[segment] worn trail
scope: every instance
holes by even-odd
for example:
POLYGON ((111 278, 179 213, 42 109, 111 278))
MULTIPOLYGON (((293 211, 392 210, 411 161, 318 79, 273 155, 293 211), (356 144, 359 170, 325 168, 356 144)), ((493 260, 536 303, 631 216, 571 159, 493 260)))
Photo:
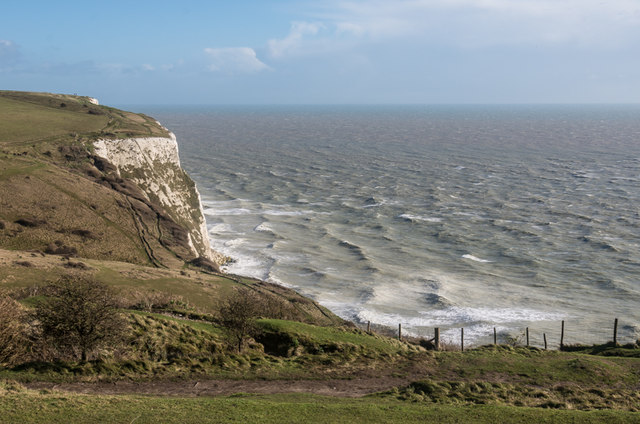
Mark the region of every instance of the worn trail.
POLYGON ((390 389, 410 383, 408 378, 385 377, 383 378, 361 378, 350 380, 202 380, 176 381, 126 382, 128 381, 89 383, 84 382, 64 383, 36 382, 25 384, 28 388, 37 390, 48 389, 87 394, 114 395, 139 394, 146 395, 192 397, 228 395, 238 393, 272 394, 281 393, 307 393, 330 396, 343 397, 360 397, 373 393, 390 389))

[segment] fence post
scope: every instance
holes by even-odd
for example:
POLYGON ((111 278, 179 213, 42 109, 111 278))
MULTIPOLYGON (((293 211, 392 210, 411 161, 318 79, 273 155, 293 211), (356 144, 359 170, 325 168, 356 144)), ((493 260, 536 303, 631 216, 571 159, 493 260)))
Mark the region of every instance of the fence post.
POLYGON ((461 351, 464 352, 464 328, 461 328, 461 351))
POLYGON ((564 344, 564 334, 565 322, 566 321, 562 320, 561 325, 561 329, 560 346, 560 350, 563 350, 564 344))
POLYGON ((529 327, 526 327, 526 345, 528 348, 530 344, 529 341, 529 327))
POLYGON ((440 330, 439 328, 435 328, 434 340, 435 344, 435 348, 436 350, 440 350, 440 330))
POLYGON ((543 333, 544 345, 544 350, 547 350, 547 342, 546 333, 543 333))
POLYGON ((614 345, 617 345, 617 332, 618 322, 618 318, 615 318, 614 323, 613 341, 614 345))
POLYGON ((369 321, 368 320, 367 329, 368 334, 370 331, 370 326, 371 322, 369 321))
POLYGON ((496 327, 493 328, 494 345, 497 345, 497 334, 496 327))
POLYGON ((402 341, 402 335, 401 324, 399 324, 398 327, 398 340, 402 341))

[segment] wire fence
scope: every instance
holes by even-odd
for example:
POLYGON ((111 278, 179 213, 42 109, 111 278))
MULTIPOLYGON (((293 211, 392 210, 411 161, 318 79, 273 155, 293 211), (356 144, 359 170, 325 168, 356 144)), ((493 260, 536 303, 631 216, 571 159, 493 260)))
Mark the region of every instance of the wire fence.
MULTIPOLYGON (((512 328, 507 329, 498 327, 483 326, 482 331, 474 330, 468 331, 465 339, 465 327, 453 328, 434 328, 419 339, 425 339, 448 349, 463 349, 477 347, 491 344, 534 347, 551 350, 558 350, 564 347, 601 345, 609 343, 615 343, 619 345, 633 344, 640 345, 640 325, 612 318, 609 322, 605 322, 593 324, 577 319, 554 322, 546 322, 516 329, 512 328)), ((373 326, 369 323, 365 326, 388 336, 403 337, 401 323, 397 329, 386 328, 383 332, 379 326, 373 326)))

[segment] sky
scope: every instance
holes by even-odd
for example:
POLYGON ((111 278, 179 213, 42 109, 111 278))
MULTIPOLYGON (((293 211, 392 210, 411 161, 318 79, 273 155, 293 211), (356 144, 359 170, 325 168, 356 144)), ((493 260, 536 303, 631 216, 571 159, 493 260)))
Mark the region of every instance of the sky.
POLYGON ((92 96, 107 104, 183 105, 188 104, 489 104, 536 103, 640 103, 640 0, 188 0, 172 1, 154 0, 64 1, 2 0, 0 7, 0 89, 82 94, 92 96))

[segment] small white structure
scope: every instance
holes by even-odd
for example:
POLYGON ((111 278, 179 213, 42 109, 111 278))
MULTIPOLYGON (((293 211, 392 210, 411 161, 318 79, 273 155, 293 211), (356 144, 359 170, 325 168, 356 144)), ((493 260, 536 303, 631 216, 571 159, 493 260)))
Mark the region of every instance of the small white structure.
POLYGON ((88 101, 92 104, 97 105, 99 105, 99 103, 98 99, 90 97, 88 97, 88 101))

